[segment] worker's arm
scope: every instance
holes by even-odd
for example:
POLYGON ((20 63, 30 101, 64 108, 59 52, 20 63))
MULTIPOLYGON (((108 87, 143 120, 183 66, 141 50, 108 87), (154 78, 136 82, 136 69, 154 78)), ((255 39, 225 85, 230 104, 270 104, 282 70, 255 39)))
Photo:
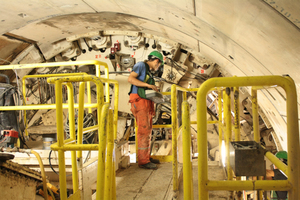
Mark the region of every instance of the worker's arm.
POLYGON ((152 89, 156 91, 158 91, 157 87, 155 85, 151 85, 142 81, 141 81, 137 79, 138 75, 136 72, 132 71, 129 76, 128 78, 128 82, 138 87, 146 87, 150 89, 152 89))

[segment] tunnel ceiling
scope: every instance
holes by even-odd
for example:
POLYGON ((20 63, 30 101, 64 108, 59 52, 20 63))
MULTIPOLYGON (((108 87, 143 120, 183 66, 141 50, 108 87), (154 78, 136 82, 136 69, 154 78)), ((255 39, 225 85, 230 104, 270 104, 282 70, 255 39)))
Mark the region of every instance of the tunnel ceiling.
MULTIPOLYGON (((300 94, 300 76, 298 68, 300 61, 298 54, 300 49, 300 35, 299 28, 300 24, 299 1, 288 0, 284 1, 274 0, 230 0, 226 1, 220 0, 203 0, 199 1, 191 0, 155 0, 151 1, 141 0, 134 1, 130 0, 99 1, 91 0, 42 0, 38 1, 32 0, 24 1, 20 0, 8 1, 2 0, 0 11, 0 33, 14 37, 28 44, 36 44, 42 52, 57 42, 78 35, 96 31, 131 31, 154 35, 174 41, 186 46, 212 60, 220 66, 228 76, 281 75, 288 74, 295 80, 298 91, 298 103, 300 94)), ((0 45, 0 52, 6 52, 5 48, 14 46, 10 43, 10 46, 0 45)), ((8 57, 1 53, 0 58, 8 57)))

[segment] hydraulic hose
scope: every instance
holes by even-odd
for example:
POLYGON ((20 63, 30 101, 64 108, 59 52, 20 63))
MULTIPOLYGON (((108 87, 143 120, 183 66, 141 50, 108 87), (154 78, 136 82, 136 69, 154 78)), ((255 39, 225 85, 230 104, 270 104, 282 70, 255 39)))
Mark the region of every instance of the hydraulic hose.
POLYGON ((47 200, 48 200, 48 197, 46 177, 43 163, 42 162, 40 155, 35 151, 33 150, 31 150, 30 153, 34 154, 36 157, 39 163, 42 177, 43 185, 44 195, 44 199, 47 200))

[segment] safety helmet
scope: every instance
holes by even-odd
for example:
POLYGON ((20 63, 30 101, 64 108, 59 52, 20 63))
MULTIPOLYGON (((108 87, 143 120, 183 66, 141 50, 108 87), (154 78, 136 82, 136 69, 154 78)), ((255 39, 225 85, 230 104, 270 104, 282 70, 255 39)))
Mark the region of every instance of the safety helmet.
POLYGON ((277 158, 280 158, 288 160, 287 159, 287 152, 285 151, 280 151, 275 154, 277 158))
POLYGON ((275 155, 276 157, 280 159, 280 160, 286 164, 287 164, 287 152, 285 151, 278 151, 275 155))
POLYGON ((148 55, 148 59, 154 58, 158 58, 161 62, 162 63, 161 66, 165 65, 164 64, 163 59, 163 55, 158 51, 153 51, 148 55))

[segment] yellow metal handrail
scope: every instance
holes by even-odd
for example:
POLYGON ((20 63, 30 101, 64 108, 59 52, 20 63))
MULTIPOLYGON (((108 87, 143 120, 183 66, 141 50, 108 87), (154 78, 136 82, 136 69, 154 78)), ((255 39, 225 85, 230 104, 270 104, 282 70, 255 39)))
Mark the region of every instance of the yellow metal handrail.
MULTIPOLYGON (((285 171, 288 178, 287 180, 267 180, 245 181, 216 181, 208 180, 208 168, 207 153, 199 153, 198 162, 198 183, 199 199, 201 200, 208 199, 208 190, 266 190, 289 191, 289 198, 294 199, 300 199, 297 190, 299 187, 299 170, 298 166, 299 144, 299 133, 297 101, 297 95, 294 81, 290 77, 272 76, 264 76, 262 77, 236 77, 214 78, 205 81, 200 87, 197 94, 197 116, 198 152, 207 152, 207 133, 206 102, 206 96, 209 90, 215 87, 234 87, 257 86, 271 86, 276 85, 281 87, 286 91, 287 111, 287 121, 288 155, 288 166, 286 167, 280 164, 281 163, 268 153, 266 155, 271 161, 277 163, 275 164, 285 171)), ((227 120, 226 125, 231 122, 227 120)))
MULTIPOLYGON (((23 106, 21 107, 29 107, 27 106, 26 105, 26 87, 25 80, 29 78, 44 78, 55 77, 70 76, 83 75, 87 73, 71 73, 65 74, 65 73, 63 74, 41 74, 29 75, 25 75, 22 79, 22 88, 24 101, 23 102, 23 106)), ((45 103, 47 104, 42 104, 36 105, 35 109, 36 108, 39 109, 55 109, 55 107, 53 106, 49 108, 49 104, 45 103)), ((28 136, 28 126, 27 122, 26 109, 24 109, 24 117, 25 131, 25 135, 28 136)), ((88 99, 92 98, 90 97, 92 96, 88 96, 88 99)), ((13 109, 15 109, 15 106, 13 106, 13 109)), ((54 103, 53 105, 55 105, 54 103)), ((32 106, 31 104, 30 106, 32 106)))
MULTIPOLYGON (((103 65, 105 73, 105 78, 109 80, 109 69, 107 63, 95 60, 88 60, 84 61, 64 62, 39 63, 28 64, 10 65, 1 65, 0 70, 13 70, 33 68, 38 68, 66 66, 81 65, 95 65, 96 71, 96 76, 100 77, 100 67, 103 65)), ((25 89, 26 91, 25 83, 25 79, 32 77, 39 78, 65 76, 70 76, 82 74, 86 73, 74 73, 70 74, 49 74, 31 75, 27 75, 22 78, 23 88, 24 106, 0 106, 0 111, 21 110, 25 111, 24 117, 25 127, 25 135, 28 136, 26 117, 26 110, 52 109, 55 109, 55 104, 48 104, 30 105, 26 105, 26 99, 25 101, 26 96, 25 89)), ((88 104, 84 104, 88 108, 90 113, 92 108, 98 107, 96 104, 91 104, 91 99, 90 84, 88 81, 88 104)), ((105 82, 106 91, 106 102, 110 102, 109 95, 109 83, 105 82)), ((66 103, 63 107, 64 109, 68 108, 66 103)), ((75 105, 76 109, 79 105, 75 105)), ((116 114, 115 117, 116 120, 116 114)))
MULTIPOLYGON (((174 84, 171 87, 171 99, 172 129, 172 154, 173 166, 172 164, 173 170, 173 191, 177 191, 179 186, 178 175, 178 168, 177 149, 177 140, 180 127, 178 127, 178 118, 177 111, 178 113, 177 106, 177 91, 182 91, 183 93, 183 101, 187 101, 187 96, 186 92, 198 92, 198 88, 184 88, 174 84)), ((209 124, 218 123, 217 121, 208 121, 209 124)), ((190 124, 196 124, 196 122, 191 120, 190 124)), ((170 93, 164 93, 162 94, 169 95, 170 95, 170 93)), ((209 90, 212 91, 216 89, 214 89, 209 90)), ((206 101, 205 104, 206 106, 206 101)))
MULTIPOLYGON (((56 101, 57 133, 57 143, 51 145, 51 150, 58 150, 59 169, 59 173, 61 197, 62 200, 67 199, 66 186, 66 176, 64 151, 71 151, 72 166, 73 186, 74 193, 77 196, 72 196, 73 199, 81 199, 80 195, 78 192, 78 181, 77 158, 82 158, 82 150, 98 150, 98 162, 97 185, 97 199, 110 199, 115 196, 115 185, 114 181, 115 177, 112 159, 113 151, 113 142, 116 130, 117 130, 117 122, 114 121, 112 111, 109 109, 110 105, 109 103, 104 103, 104 99, 102 79, 92 75, 80 75, 82 76, 48 78, 48 83, 55 83, 56 101), (98 128, 99 144, 82 144, 83 132, 84 95, 85 87, 84 82, 88 81, 91 81, 95 83, 97 88, 97 114, 98 128), (63 124, 62 120, 63 115, 62 111, 63 107, 62 102, 62 85, 65 81, 68 87, 69 103, 69 107, 70 139, 64 140, 63 124), (76 139, 75 130, 74 107, 74 98, 72 84, 69 82, 81 82, 79 90, 78 119, 77 144, 73 143, 76 139), (109 138, 107 151, 106 152, 107 137, 109 138), (109 175, 110 178, 105 179, 105 174, 109 175), (105 158, 105 154, 110 157, 105 158), (76 156, 76 151, 78 151, 77 157, 76 156), (105 171, 106 168, 111 170, 105 171)), ((103 79, 106 83, 113 83, 118 87, 117 81, 107 79, 103 79)), ((115 101, 115 113, 118 113, 118 100, 117 98, 115 101)), ((118 97, 118 90, 115 96, 118 97)))
POLYGON ((187 155, 183 157, 183 172, 184 176, 183 179, 184 199, 194 200, 193 193, 193 180, 192 159, 190 150, 191 145, 191 141, 190 124, 191 126, 190 119, 190 114, 189 103, 185 100, 182 104, 182 121, 183 121, 182 125, 183 133, 182 131, 183 145, 183 155, 187 155))

